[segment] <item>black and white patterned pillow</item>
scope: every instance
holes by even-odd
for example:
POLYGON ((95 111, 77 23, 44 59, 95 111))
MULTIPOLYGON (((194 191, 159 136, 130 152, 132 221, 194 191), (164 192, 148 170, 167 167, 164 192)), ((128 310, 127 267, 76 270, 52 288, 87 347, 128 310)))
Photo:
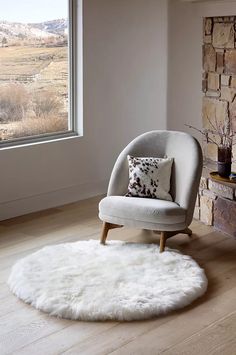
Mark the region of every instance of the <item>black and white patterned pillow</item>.
POLYGON ((127 197, 140 197, 153 198, 165 200, 172 201, 172 198, 169 192, 170 190, 170 182, 173 159, 171 158, 140 157, 134 157, 128 155, 129 173, 129 181, 127 197))

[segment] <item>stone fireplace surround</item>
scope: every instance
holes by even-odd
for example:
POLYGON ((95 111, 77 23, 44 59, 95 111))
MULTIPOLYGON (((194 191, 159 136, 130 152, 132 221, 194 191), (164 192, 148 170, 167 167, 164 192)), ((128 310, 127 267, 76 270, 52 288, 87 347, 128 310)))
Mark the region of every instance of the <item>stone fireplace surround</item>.
MULTIPOLYGON (((203 175, 201 179, 200 184, 199 192, 197 197, 195 210, 194 214, 194 218, 201 221, 207 225, 213 226, 217 229, 234 237, 236 237, 236 183, 225 183, 219 182, 214 180, 209 177, 209 169, 204 169, 203 175)), ((211 170, 215 170, 213 167, 211 170)))
MULTIPOLYGON (((203 69, 202 90, 203 94, 202 115, 202 123, 204 129, 213 129, 209 121, 215 125, 216 120, 218 124, 230 121, 232 127, 236 132, 236 16, 229 16, 227 17, 212 17, 204 18, 203 23, 203 69)), ((213 161, 217 161, 217 146, 213 144, 204 144, 204 152, 205 158, 213 161)), ((236 145, 233 149, 234 159, 236 159, 236 145)), ((233 168, 236 169, 235 163, 233 168)))
MULTIPOLYGON (((222 123, 230 121, 232 127, 236 132, 236 16, 226 16, 222 17, 208 17, 203 19, 203 67, 202 90, 203 94, 202 115, 203 129, 212 129, 209 120, 215 124, 215 122, 222 123)), ((204 157, 207 162, 201 180, 199 192, 196 203, 194 217, 206 224, 214 227, 232 236, 236 237, 236 183, 222 183, 211 179, 209 175, 209 171, 217 171, 216 164, 211 164, 217 160, 217 146, 213 144, 209 144, 203 143, 204 157)), ((233 156, 236 160, 236 145, 233 148, 233 156)), ((236 165, 234 161, 232 168, 236 171, 236 165)))

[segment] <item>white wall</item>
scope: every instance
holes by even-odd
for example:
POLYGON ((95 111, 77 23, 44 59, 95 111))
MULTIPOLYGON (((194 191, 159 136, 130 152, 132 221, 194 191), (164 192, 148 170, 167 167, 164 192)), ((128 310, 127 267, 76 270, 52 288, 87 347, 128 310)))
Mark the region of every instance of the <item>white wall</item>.
POLYGON ((170 0, 169 13, 169 56, 168 79, 168 116, 167 125, 168 129, 186 131, 200 138, 198 134, 184 126, 185 123, 201 128, 202 124, 201 112, 202 102, 201 86, 202 82, 201 78, 202 72, 202 25, 203 17, 209 16, 221 16, 236 15, 236 1, 213 1, 202 3, 182 3, 178 0, 170 0))
POLYGON ((18 215, 74 201, 105 192, 109 176, 114 162, 121 149, 134 137, 148 130, 166 128, 167 61, 167 28, 168 16, 166 0, 84 0, 84 137, 52 143, 37 144, 29 147, 22 147, 0 150, 0 220, 18 215))

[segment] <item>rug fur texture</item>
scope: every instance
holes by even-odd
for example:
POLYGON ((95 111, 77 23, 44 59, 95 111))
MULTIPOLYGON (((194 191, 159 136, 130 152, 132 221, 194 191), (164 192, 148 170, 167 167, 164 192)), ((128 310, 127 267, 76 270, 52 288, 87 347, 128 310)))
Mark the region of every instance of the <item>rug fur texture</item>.
POLYGON ((186 306, 205 293, 207 286, 207 279, 204 272, 192 258, 181 254, 175 250, 168 249, 160 255, 158 245, 150 244, 126 243, 119 241, 110 241, 104 246, 99 244, 98 240, 92 240, 48 246, 20 260, 13 267, 8 282, 10 288, 17 297, 36 308, 51 315, 71 319, 91 321, 112 320, 127 321, 151 318, 186 306))

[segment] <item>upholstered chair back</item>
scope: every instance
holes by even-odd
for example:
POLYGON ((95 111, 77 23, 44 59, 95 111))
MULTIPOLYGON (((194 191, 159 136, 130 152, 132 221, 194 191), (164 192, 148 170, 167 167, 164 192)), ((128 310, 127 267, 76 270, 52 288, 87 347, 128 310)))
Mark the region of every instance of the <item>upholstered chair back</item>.
POLYGON ((173 200, 186 210, 186 222, 187 226, 191 222, 193 214, 200 179, 202 170, 202 153, 201 148, 197 140, 190 135, 182 132, 168 131, 152 131, 139 136, 126 146, 119 156, 114 166, 111 176, 108 189, 108 196, 116 195, 121 196, 126 194, 127 190, 129 176, 128 169, 127 155, 130 155, 144 157, 158 157, 162 158, 166 156, 174 159, 171 178, 171 190, 170 190, 173 200))

